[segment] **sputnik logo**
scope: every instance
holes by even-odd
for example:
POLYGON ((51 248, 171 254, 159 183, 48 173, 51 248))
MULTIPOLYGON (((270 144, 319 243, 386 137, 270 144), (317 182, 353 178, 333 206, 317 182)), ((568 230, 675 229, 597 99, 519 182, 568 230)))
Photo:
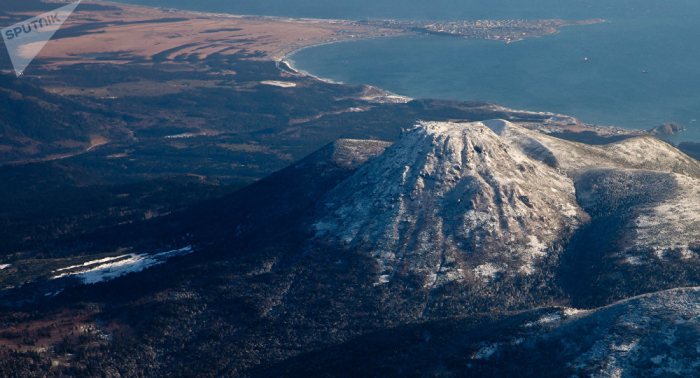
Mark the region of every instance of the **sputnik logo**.
POLYGON ((50 12, 45 13, 20 23, 5 28, 0 31, 4 40, 14 68, 17 76, 21 76, 26 68, 42 49, 64 22, 73 12, 82 0, 75 2, 50 12))

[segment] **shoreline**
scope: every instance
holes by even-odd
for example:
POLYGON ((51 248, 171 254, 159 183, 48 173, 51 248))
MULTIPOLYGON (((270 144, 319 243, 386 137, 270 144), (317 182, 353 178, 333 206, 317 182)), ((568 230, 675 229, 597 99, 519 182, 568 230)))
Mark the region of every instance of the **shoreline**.
MULTIPOLYGON (((554 112, 522 109, 515 109, 494 102, 491 103, 507 112, 514 113, 541 115, 547 114, 553 117, 542 124, 525 123, 524 126, 546 134, 555 134, 568 132, 573 133, 582 133, 591 132, 602 137, 615 137, 626 135, 631 137, 646 136, 652 136, 669 143, 693 142, 686 140, 676 140, 675 136, 684 132, 686 130, 666 134, 652 133, 650 129, 633 128, 614 125, 605 125, 593 123, 587 123, 574 116, 554 112)), ((369 84, 348 84, 317 76, 295 66, 292 56, 298 52, 314 47, 352 41, 353 40, 340 40, 305 46, 292 50, 275 62, 279 64, 284 64, 298 75, 306 76, 325 83, 343 85, 363 85, 374 88, 384 92, 389 96, 395 96, 411 100, 415 99, 406 95, 397 94, 369 84)), ((562 31, 558 29, 554 33, 545 35, 538 35, 507 41, 506 44, 515 43, 531 38, 541 38, 558 34, 562 31)), ((562 25, 560 27, 606 23, 610 21, 601 19, 594 22, 584 21, 562 25)), ((437 34, 422 34, 416 33, 412 35, 405 35, 405 37, 411 36, 420 37, 425 36, 444 37, 437 34)), ((434 99, 452 101, 482 101, 480 100, 463 100, 440 97, 434 99)), ((389 36, 387 37, 357 38, 360 40, 402 37, 400 36, 389 36)), ((502 42, 496 40, 492 42, 502 42)))
MULTIPOLYGON (((441 33, 426 33, 415 30, 395 29, 376 27, 359 26, 357 23, 362 21, 354 20, 286 17, 259 15, 245 15, 226 13, 207 12, 174 8, 138 5, 107 0, 92 0, 91 3, 104 3, 122 6, 151 9, 169 13, 179 13, 189 16, 224 19, 233 19, 262 22, 282 23, 304 25, 315 25, 328 27, 341 26, 354 28, 360 34, 337 34, 338 30, 331 30, 335 33, 328 37, 335 40, 316 41, 301 39, 290 44, 280 46, 276 52, 268 52, 263 59, 273 61, 279 70, 290 74, 306 76, 325 83, 339 85, 351 85, 344 82, 318 76, 296 66, 293 56, 297 53, 310 48, 350 41, 411 36, 426 36, 474 39, 483 39, 485 38, 471 38, 441 33), (299 45, 302 40, 307 43, 299 45), (369 33, 364 36, 362 32, 369 33), (279 66, 284 64, 286 68, 279 66)), ((538 38, 559 33, 559 28, 566 26, 572 26, 587 25, 608 22, 602 19, 580 20, 569 20, 553 19, 551 20, 526 20, 528 21, 552 22, 553 34, 530 35, 511 40, 484 39, 495 42, 513 43, 530 38, 538 38)), ((409 99, 407 95, 401 95, 367 84, 355 84, 376 88, 392 96, 409 99)), ((409 22, 413 20, 399 20, 399 22, 409 22)))
POLYGON ((295 54, 308 49, 327 45, 351 42, 356 41, 383 38, 393 38, 391 37, 370 37, 366 38, 360 38, 341 40, 327 42, 305 46, 291 50, 279 58, 271 59, 277 63, 279 69, 279 64, 286 64, 288 68, 298 74, 313 78, 317 80, 331 84, 348 85, 343 82, 338 82, 331 79, 323 78, 310 73, 308 71, 297 68, 294 64, 295 62, 292 58, 295 54))
MULTIPOLYGON (((287 74, 303 76, 325 83, 337 85, 352 85, 365 86, 375 99, 380 97, 386 102, 404 102, 412 100, 410 97, 396 94, 368 84, 349 84, 331 79, 320 77, 298 67, 293 58, 295 54, 308 48, 356 40, 409 36, 422 36, 426 34, 414 31, 360 26, 351 21, 302 18, 287 18, 271 16, 254 16, 207 12, 128 4, 106 0, 95 0, 83 3, 106 4, 127 10, 131 8, 133 13, 142 14, 146 17, 151 14, 150 22, 156 22, 159 14, 178 14, 190 20, 184 24, 192 31, 222 32, 226 26, 220 25, 216 20, 231 20, 231 27, 242 27, 249 36, 258 38, 253 47, 232 43, 207 46, 216 35, 210 33, 206 38, 200 37, 190 39, 168 40, 173 42, 172 47, 179 49, 178 54, 190 54, 201 51, 195 44, 211 49, 201 55, 202 57, 232 48, 245 53, 259 53, 259 57, 251 57, 252 60, 265 60, 275 62, 278 70, 287 74), (303 34, 294 34, 297 29, 303 34), (178 47, 187 46, 185 50, 178 47)), ((147 57, 169 50, 157 45, 134 53, 134 57, 143 56, 147 57)), ((154 26, 154 31, 160 32, 161 41, 166 42, 168 24, 163 24, 163 28, 154 26)), ((559 27, 595 23, 584 21, 571 21, 559 27)), ((587 130, 595 129, 597 134, 605 126, 589 125, 594 127, 587 130)), ((628 129, 629 133, 638 135, 639 129, 628 129)), ((587 125, 579 121, 577 128, 587 125)), ((533 35, 522 39, 542 36, 533 35)), ((622 128, 608 127, 619 131, 622 128)), ((172 55, 166 59, 175 59, 172 55)), ((599 22, 607 20, 594 20, 599 22)), ((368 97, 359 96, 364 99, 368 97)))
POLYGON ((364 86, 369 89, 374 89, 382 93, 380 96, 362 97, 370 101, 381 102, 411 102, 414 98, 389 91, 369 84, 349 84, 314 75, 305 70, 300 69, 294 66, 295 60, 291 59, 293 55, 304 50, 320 46, 364 40, 384 38, 397 38, 401 36, 388 36, 386 37, 374 37, 362 38, 334 41, 313 45, 306 46, 290 51, 281 58, 275 61, 277 66, 282 72, 287 72, 280 67, 280 63, 286 65, 288 69, 292 71, 297 75, 308 77, 328 84, 339 85, 357 85, 364 86))
POLYGON ((305 46, 294 49, 286 53, 280 58, 274 58, 270 59, 276 63, 278 69, 280 64, 284 64, 292 71, 298 75, 307 76, 326 83, 332 84, 345 85, 345 83, 335 81, 331 79, 322 78, 318 76, 312 74, 305 70, 300 69, 294 66, 294 61, 292 58, 292 56, 299 52, 303 51, 310 48, 340 43, 344 42, 348 42, 351 40, 342 40, 338 41, 327 42, 313 45, 305 46))

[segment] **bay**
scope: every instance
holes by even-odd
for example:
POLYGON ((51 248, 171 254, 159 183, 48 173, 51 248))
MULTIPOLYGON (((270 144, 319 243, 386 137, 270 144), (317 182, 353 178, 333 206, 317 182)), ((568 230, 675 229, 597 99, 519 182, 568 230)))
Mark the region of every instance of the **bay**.
POLYGON ((686 0, 621 0, 612 2, 599 0, 499 0, 486 2, 470 0, 407 1, 387 0, 342 2, 307 0, 284 2, 277 0, 260 0, 253 2, 214 0, 187 1, 183 0, 130 0, 135 4, 222 13, 270 15, 274 16, 357 19, 375 18, 453 20, 460 19, 540 19, 551 18, 574 19, 603 18, 608 22, 601 24, 563 27, 559 34, 509 43, 434 36, 375 39, 324 45, 301 50, 290 57, 295 67, 319 77, 345 83, 374 85, 401 95, 417 98, 426 97, 465 100, 487 100, 517 109, 555 112, 575 116, 589 123, 648 129, 661 123, 674 121, 687 126, 690 130, 672 137, 674 141, 689 140, 700 141, 700 124, 693 120, 700 118, 700 45, 695 40, 700 33, 697 17, 700 13, 700 3, 686 0))

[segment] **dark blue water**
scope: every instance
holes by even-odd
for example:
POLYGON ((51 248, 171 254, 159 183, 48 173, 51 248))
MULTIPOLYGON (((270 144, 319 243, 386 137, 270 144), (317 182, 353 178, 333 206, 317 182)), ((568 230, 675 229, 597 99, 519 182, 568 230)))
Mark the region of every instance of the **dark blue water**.
POLYGON ((357 20, 369 18, 420 19, 449 20, 472 19, 530 19, 553 18, 579 19, 596 18, 634 18, 645 13, 662 17, 689 16, 688 11, 697 11, 696 0, 504 0, 351 0, 297 0, 293 1, 267 0, 116 0, 116 2, 151 6, 224 13, 297 17, 351 19, 357 20))
POLYGON ((693 119, 700 119, 700 44, 696 40, 700 35, 700 1, 631 0, 608 1, 596 0, 508 0, 484 1, 468 0, 408 1, 402 0, 346 1, 331 5, 331 1, 305 0, 289 2, 262 0, 248 2, 213 0, 188 1, 180 0, 132 0, 124 2, 213 12, 301 17, 358 19, 372 18, 419 19, 529 19, 552 18, 576 19, 603 18, 609 21, 604 24, 566 27, 557 35, 528 39, 511 44, 443 37, 408 37, 357 41, 320 46, 300 51, 292 56, 295 66, 317 76, 347 83, 375 85, 406 96, 494 101, 512 108, 555 112, 576 116, 586 122, 646 129, 664 122, 674 121, 689 127, 690 131, 677 135, 674 140, 700 140, 700 125, 693 119))

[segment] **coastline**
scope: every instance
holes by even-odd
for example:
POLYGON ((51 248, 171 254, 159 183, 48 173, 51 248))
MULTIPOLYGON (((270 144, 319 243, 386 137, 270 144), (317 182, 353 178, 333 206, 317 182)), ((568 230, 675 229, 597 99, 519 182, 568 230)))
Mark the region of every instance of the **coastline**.
MULTIPOLYGON (((609 123, 590 123, 584 122, 575 116, 548 111, 527 110, 511 108, 495 103, 493 104, 508 113, 529 114, 540 116, 545 115, 552 117, 543 123, 523 123, 522 126, 548 134, 560 134, 569 133, 573 134, 586 133, 593 133, 598 136, 614 138, 624 136, 634 137, 641 136, 652 136, 672 144, 689 141, 684 139, 677 139, 678 134, 686 130, 663 133, 652 133, 652 128, 646 129, 621 126, 609 123)), ((326 83, 335 84, 347 84, 343 82, 317 76, 296 66, 293 56, 297 53, 307 49, 313 47, 348 41, 342 40, 313 45, 305 46, 291 51, 277 62, 284 64, 297 74, 307 76, 326 83)), ((597 24, 611 22, 607 20, 600 20, 572 22, 559 27, 597 24)), ((542 38, 562 32, 557 28, 553 34, 529 36, 525 38, 508 41, 505 43, 515 43, 531 38, 542 38)), ((389 94, 411 100, 414 98, 404 95, 398 95, 392 92, 384 91, 389 94)), ((417 37, 423 35, 416 32, 417 37)), ((437 97, 436 99, 451 100, 437 97)), ((374 37, 378 38, 390 38, 388 37, 374 37)), ((439 36, 433 34, 429 36, 439 36)), ((369 86, 370 84, 363 84, 369 86)))
POLYGON ((285 24, 314 28, 330 32, 330 34, 319 38, 319 40, 301 38, 285 45, 279 46, 277 51, 266 54, 269 59, 276 62, 281 61, 296 52, 311 47, 334 43, 365 39, 381 38, 412 35, 418 33, 395 29, 359 25, 356 21, 339 19, 301 18, 272 16, 206 12, 183 9, 130 4, 106 0, 90 0, 94 3, 105 3, 123 7, 132 7, 155 10, 168 13, 180 13, 184 16, 193 15, 199 18, 208 18, 232 20, 241 20, 260 23, 285 24))
MULTIPOLYGON (((550 118, 543 123, 527 122, 520 123, 521 126, 547 134, 578 133, 592 132, 602 137, 613 137, 625 135, 632 136, 650 135, 647 131, 611 126, 605 126, 585 123, 573 116, 546 111, 536 111, 510 108, 493 102, 493 107, 507 113, 523 115, 545 116, 550 118)), ((293 55, 304 50, 314 47, 352 41, 353 40, 339 40, 301 47, 290 51, 281 58, 274 60, 278 68, 283 72, 289 72, 279 66, 283 64, 296 75, 308 77, 325 83, 339 85, 346 85, 346 83, 334 81, 334 80, 320 77, 298 68, 294 64, 293 55)), ((381 93, 381 95, 363 97, 363 99, 374 102, 401 102, 405 103, 415 99, 405 95, 398 94, 367 84, 359 84, 367 87, 368 91, 372 89, 381 93)), ((545 36, 531 36, 530 38, 541 38, 545 36)), ((523 39, 507 42, 514 43, 523 39)), ((391 37, 373 37, 378 38, 393 38, 391 37)))
MULTIPOLYGON (((251 55, 245 59, 274 61, 279 70, 288 74, 308 77, 326 83, 340 85, 346 84, 317 76, 296 66, 293 55, 308 48, 347 41, 415 35, 424 35, 415 31, 359 26, 352 22, 341 20, 304 19, 264 16, 252 16, 195 11, 127 4, 111 1, 89 1, 89 3, 106 4, 125 10, 123 15, 96 14, 113 23, 120 22, 135 16, 134 21, 144 19, 151 24, 150 32, 156 34, 148 40, 149 46, 142 47, 143 44, 130 44, 124 36, 129 36, 133 39, 133 33, 143 29, 118 28, 109 30, 110 39, 118 39, 125 42, 118 46, 120 50, 129 51, 133 54, 126 59, 115 63, 128 63, 128 59, 144 57, 149 60, 170 50, 175 51, 165 56, 165 60, 174 60, 177 56, 198 55, 201 60, 212 54, 231 54, 239 52, 251 55), (175 24, 156 23, 164 17, 168 18, 179 15, 189 20, 175 24), (252 43, 239 43, 234 40, 244 34, 252 43), (174 29, 184 36, 173 39, 172 34, 174 29), (235 28, 241 28, 241 33, 230 32, 235 28), (138 48, 130 51, 131 46, 138 48), (227 24, 222 20, 231 20, 227 24), (217 40, 225 41, 213 44, 217 40)), ((98 43, 86 44, 83 37, 65 38, 51 45, 61 47, 47 50, 59 51, 61 55, 54 55, 59 65, 79 63, 75 56, 102 52, 93 49, 115 49, 115 46, 98 43), (67 49, 60 44, 74 39, 67 49)), ((388 102, 406 102, 413 99, 365 84, 372 97, 360 96, 362 100, 388 102)), ((590 22, 580 21, 559 26, 569 26, 590 22)), ((631 134, 638 135, 639 130, 629 129, 631 134)), ((575 129, 580 129, 584 124, 578 121, 575 129)), ((602 126, 595 126, 597 134, 602 126)), ((558 126, 556 122, 546 127, 558 126)), ((94 58, 83 60, 93 62, 94 58)), ((84 15, 92 14, 88 10, 84 15)), ((615 128, 616 135, 620 128, 615 128)))
MULTIPOLYGON (((411 28, 407 26, 402 27, 390 26, 375 26, 361 25, 361 21, 353 20, 285 17, 258 15, 249 15, 207 12, 174 8, 145 6, 105 0, 94 0, 91 2, 113 4, 119 6, 125 6, 152 9, 170 13, 181 13, 185 15, 193 15, 198 17, 244 20, 278 23, 288 23, 321 26, 341 26, 347 30, 342 30, 340 35, 336 29, 334 34, 323 40, 310 40, 300 39, 290 44, 282 46, 275 52, 266 54, 270 60, 275 61, 277 65, 284 62, 292 72, 314 78, 327 83, 344 84, 331 79, 319 77, 295 66, 293 55, 308 48, 349 41, 416 35, 433 35, 441 37, 458 37, 472 39, 484 39, 509 43, 515 42, 530 38, 537 38, 548 35, 559 33, 559 28, 566 26, 588 25, 607 22, 607 20, 600 19, 578 20, 547 19, 526 21, 524 22, 541 22, 549 25, 550 32, 539 33, 519 36, 515 38, 498 39, 484 38, 475 38, 445 33, 437 33, 411 28)), ((404 23, 422 21, 399 21, 404 23)))
POLYGON ((293 60, 293 56, 298 53, 305 50, 326 45, 345 43, 361 40, 377 39, 382 38, 394 38, 399 36, 389 36, 387 37, 376 37, 358 38, 341 40, 326 42, 298 47, 287 52, 281 57, 278 58, 274 57, 271 59, 277 63, 279 69, 279 64, 285 64, 289 69, 298 74, 313 78, 317 80, 331 84, 335 84, 344 85, 345 83, 326 78, 322 78, 299 68, 295 66, 295 61, 293 60))
POLYGON ((341 43, 345 42, 349 42, 349 40, 343 40, 339 41, 326 42, 318 44, 305 46, 294 49, 286 53, 282 57, 276 58, 272 58, 271 60, 275 61, 278 68, 280 68, 280 64, 286 65, 288 69, 294 72, 295 74, 310 77, 325 83, 342 85, 346 83, 335 81, 331 79, 323 78, 312 74, 305 70, 303 70, 298 68, 294 66, 295 61, 291 58, 297 53, 303 51, 310 48, 333 44, 341 43))
MULTIPOLYGON (((298 68, 294 64, 293 55, 304 50, 315 47, 339 43, 343 43, 356 41, 361 39, 349 39, 322 43, 314 45, 310 45, 298 48, 290 51, 281 58, 275 61, 278 69, 284 72, 289 72, 279 66, 283 63, 290 70, 297 75, 308 77, 328 84, 341 85, 349 85, 346 83, 342 82, 320 77, 298 68)), ((366 93, 373 92, 377 93, 374 95, 367 95, 360 98, 370 102, 381 103, 406 103, 415 99, 405 95, 397 94, 393 92, 367 84, 358 84, 366 87, 366 93)), ((380 37, 362 38, 362 40, 384 38, 396 38, 400 36, 390 36, 388 37, 380 37)))

